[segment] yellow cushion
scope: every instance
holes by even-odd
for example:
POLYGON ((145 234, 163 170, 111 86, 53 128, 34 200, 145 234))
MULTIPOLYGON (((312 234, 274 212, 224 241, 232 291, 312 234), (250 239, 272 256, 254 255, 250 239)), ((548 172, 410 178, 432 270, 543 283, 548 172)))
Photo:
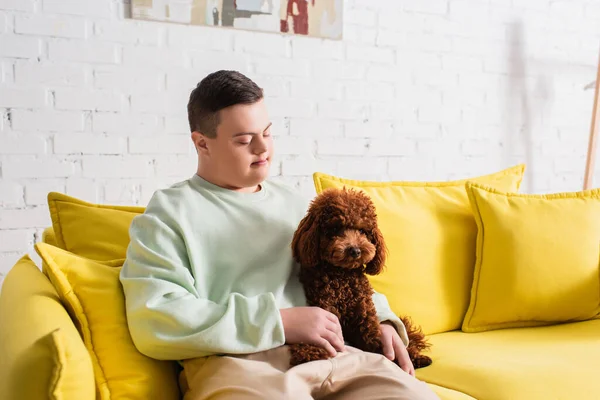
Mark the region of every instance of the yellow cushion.
MULTIPOLYGON (((397 315, 409 315, 429 334, 459 329, 468 306, 475 258, 475 245, 477 229, 465 189, 466 180, 439 182, 376 182, 345 179, 316 172, 314 178, 317 194, 328 188, 345 186, 361 189, 371 197, 377 209, 379 225, 390 253, 383 274, 370 278, 375 290, 386 295, 392 309, 397 315)), ((524 165, 519 165, 490 175, 486 175, 475 179, 505 190, 518 190, 524 173, 524 165)))
POLYGON ((498 400, 598 399, 600 386, 600 320, 587 321, 542 327, 504 329, 473 334, 459 331, 438 334, 428 337, 432 344, 431 355, 433 359, 433 364, 425 368, 415 370, 419 379, 464 393, 477 399, 498 400))
POLYGON ((47 227, 43 230, 42 235, 42 242, 52 245, 57 246, 56 239, 53 228, 51 227, 47 227))
POLYGON ((48 204, 51 216, 53 230, 57 246, 70 252, 90 259, 107 261, 125 257, 127 247, 129 243, 129 227, 133 218, 144 211, 143 207, 120 206, 92 204, 60 193, 52 192, 48 194, 48 204))
POLYGON ((599 265, 600 235, 600 190, 550 194, 530 194, 508 193, 479 184, 467 183, 466 188, 473 208, 478 230, 474 276, 471 299, 462 329, 466 332, 475 332, 502 328, 546 325, 559 322, 585 320, 598 316, 600 312, 600 288, 599 265))
POLYGON ((48 389, 50 399, 55 400, 66 400, 78 398, 83 395, 87 398, 92 398, 95 394, 95 389, 94 384, 90 385, 90 378, 93 378, 93 371, 91 370, 91 360, 89 354, 74 360, 72 355, 70 339, 60 328, 46 336, 43 340, 50 350, 54 362, 51 379, 48 389), (88 376, 82 382, 81 369, 84 368, 88 376), (92 375, 88 372, 92 371, 92 375))
POLYGON ((90 399, 95 397, 95 384, 91 359, 76 328, 62 304, 56 290, 27 254, 21 258, 9 271, 4 281, 0 295, 0 399, 90 399))
POLYGON ((140 399, 153 398, 169 400, 178 399, 179 393, 176 362, 154 360, 140 353, 135 347, 130 336, 126 319, 124 298, 119 278, 119 274, 124 259, 101 262, 86 259, 59 248, 39 242, 35 248, 44 261, 47 273, 81 332, 85 345, 92 357, 98 395, 100 399, 110 399, 131 398, 140 399))

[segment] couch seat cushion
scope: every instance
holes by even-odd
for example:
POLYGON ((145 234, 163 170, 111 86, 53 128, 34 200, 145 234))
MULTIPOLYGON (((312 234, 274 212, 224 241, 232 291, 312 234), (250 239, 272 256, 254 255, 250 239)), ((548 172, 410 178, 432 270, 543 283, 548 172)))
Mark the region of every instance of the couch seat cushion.
POLYGON ((432 344, 431 355, 434 361, 431 366, 417 370, 417 377, 427 382, 465 393, 480 400, 509 399, 514 400, 525 399, 529 400, 544 399, 600 399, 600 320, 587 321, 540 327, 506 329, 476 333, 450 332, 433 335, 429 337, 432 344))
POLYGON ((428 383, 429 387, 439 396, 440 400, 477 400, 472 397, 463 393, 450 389, 439 386, 434 384, 428 383))

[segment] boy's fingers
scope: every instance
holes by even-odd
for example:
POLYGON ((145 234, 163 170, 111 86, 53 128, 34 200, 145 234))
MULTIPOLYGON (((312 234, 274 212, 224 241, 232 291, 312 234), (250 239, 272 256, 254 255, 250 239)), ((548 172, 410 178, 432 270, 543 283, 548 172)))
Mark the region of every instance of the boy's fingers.
POLYGON ((339 338, 337 334, 327 329, 324 333, 323 337, 338 351, 343 351, 344 349, 344 345, 343 341, 339 338))
POLYGON ((338 354, 337 353, 336 351, 329 341, 323 338, 321 338, 321 346, 327 350, 333 358, 334 357, 338 354))
POLYGON ((336 315, 328 311, 327 312, 327 318, 331 321, 338 325, 338 326, 340 325, 339 320, 336 315))
POLYGON ((392 361, 395 359, 396 355, 396 348, 395 350, 392 342, 392 338, 388 335, 383 334, 382 337, 383 353, 385 357, 392 361))
POLYGON ((341 342, 342 348, 340 351, 345 351, 343 334, 340 322, 336 315, 330 312, 327 312, 327 316, 331 323, 331 325, 328 325, 328 329, 336 333, 336 334, 339 338, 341 342))
POLYGON ((414 372, 414 368, 406 350, 402 350, 405 349, 404 343, 400 339, 393 342, 396 354, 398 354, 398 362, 401 368, 412 376, 416 373, 414 372), (402 346, 403 348, 399 347, 402 346))
POLYGON ((401 368, 403 370, 407 373, 411 375, 415 372, 411 372, 411 368, 410 361, 407 362, 404 358, 400 358, 398 361, 401 368))
POLYGON ((327 329, 330 331, 334 332, 340 339, 343 343, 343 335, 342 330, 340 325, 330 321, 331 322, 327 325, 327 329))
POLYGON ((396 353, 400 355, 400 354, 404 353, 402 351, 402 348, 399 346, 405 347, 403 342, 400 340, 395 340, 397 341, 393 341, 393 346, 396 353))

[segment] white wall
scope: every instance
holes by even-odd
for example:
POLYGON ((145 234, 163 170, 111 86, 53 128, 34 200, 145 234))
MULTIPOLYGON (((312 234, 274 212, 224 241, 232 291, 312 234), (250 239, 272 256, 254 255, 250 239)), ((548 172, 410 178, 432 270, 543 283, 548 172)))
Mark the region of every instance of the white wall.
POLYGON ((533 192, 581 189, 594 91, 584 87, 594 80, 600 42, 600 3, 596 0, 346 0, 344 41, 338 41, 130 20, 129 3, 117 0, 0 0, 0 274, 5 274, 19 256, 28 251, 50 223, 45 198, 48 191, 60 191, 93 202, 117 204, 145 204, 155 189, 192 175, 197 161, 187 133, 186 104, 190 89, 207 73, 218 68, 237 69, 249 75, 265 88, 275 127, 278 156, 273 173, 311 193, 311 172, 319 170, 348 177, 376 179, 446 179, 484 174, 524 161, 529 166, 523 190, 533 192))

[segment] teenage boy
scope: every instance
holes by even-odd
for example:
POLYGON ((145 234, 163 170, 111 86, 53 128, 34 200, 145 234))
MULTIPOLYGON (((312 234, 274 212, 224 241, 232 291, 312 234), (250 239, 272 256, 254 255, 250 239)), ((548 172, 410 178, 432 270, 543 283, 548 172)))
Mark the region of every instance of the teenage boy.
POLYGON ((272 127, 260 88, 244 75, 233 71, 217 71, 205 77, 190 94, 188 112, 192 139, 198 155, 198 168, 190 178, 154 194, 144 213, 133 220, 130 230, 131 241, 121 275, 130 332, 136 347, 149 357, 179 361, 183 366, 180 383, 186 399, 314 399, 437 399, 424 382, 417 380, 406 350, 407 338, 403 324, 391 310, 385 297, 378 293, 373 294, 386 356, 361 351, 345 345, 339 322, 334 315, 320 308, 306 306, 303 290, 297 277, 298 267, 292 259, 290 243, 295 229, 307 210, 308 200, 289 187, 268 179, 273 153, 272 127), (314 343, 330 351, 331 359, 313 362, 290 368, 287 343, 314 343))

